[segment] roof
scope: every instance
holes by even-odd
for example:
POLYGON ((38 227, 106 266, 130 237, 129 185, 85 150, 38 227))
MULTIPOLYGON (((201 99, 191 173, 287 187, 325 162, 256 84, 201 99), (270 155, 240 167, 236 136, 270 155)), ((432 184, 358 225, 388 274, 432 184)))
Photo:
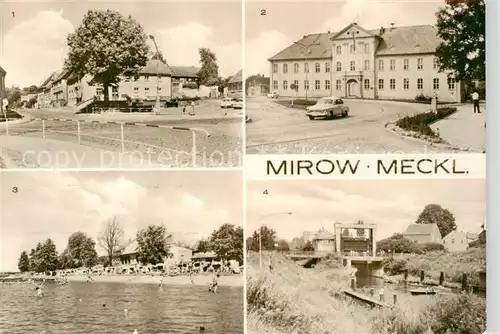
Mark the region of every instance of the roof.
POLYGON ((193 254, 192 258, 194 259, 199 258, 213 258, 217 257, 216 253, 212 251, 208 251, 210 252, 200 252, 193 254))
POLYGON ((432 234, 434 229, 440 230, 436 224, 410 224, 406 230, 403 234, 404 235, 428 235, 432 234))
POLYGON ((179 77, 196 78, 198 73, 200 70, 200 68, 193 66, 169 66, 172 71, 172 76, 177 77, 179 77))
POLYGON ((0 65, 0 73, 5 74, 6 74, 6 72, 0 65))
POLYGON ((138 244, 136 240, 134 240, 134 241, 124 248, 123 249, 120 253, 121 255, 130 254, 136 253, 138 248, 138 244))
POLYGON ((53 72, 42 84, 41 86, 40 84, 40 88, 42 88, 46 86, 52 81, 54 81, 57 77, 58 76, 57 72, 53 72))
POLYGON ((233 75, 229 81, 229 83, 237 83, 242 82, 242 70, 238 71, 235 75, 233 75))
POLYGON ((322 230, 318 232, 318 233, 314 238, 314 239, 319 240, 331 240, 335 239, 334 235, 331 233, 325 230, 322 230))
POLYGON ((152 60, 149 60, 145 67, 142 68, 139 72, 140 74, 147 75, 157 75, 158 72, 161 75, 167 76, 168 75, 172 75, 172 71, 170 67, 165 63, 160 60, 154 59, 150 59, 152 60))
POLYGON ((54 80, 54 82, 56 82, 66 78, 70 77, 71 72, 69 71, 71 70, 66 69, 64 70, 58 75, 57 76, 54 80))
MULTIPOLYGON (((381 34, 381 29, 368 30, 359 26, 359 28, 373 35, 381 38, 381 42, 376 52, 377 55, 396 55, 426 53, 434 53, 441 40, 437 37, 437 31, 435 27, 431 25, 419 25, 417 26, 412 26, 385 28, 381 34)), ((304 59, 304 44, 311 51, 307 55, 309 59, 323 59, 332 57, 332 40, 342 32, 334 32, 310 34, 305 36, 296 43, 289 46, 270 58, 268 61, 300 59, 304 59)))

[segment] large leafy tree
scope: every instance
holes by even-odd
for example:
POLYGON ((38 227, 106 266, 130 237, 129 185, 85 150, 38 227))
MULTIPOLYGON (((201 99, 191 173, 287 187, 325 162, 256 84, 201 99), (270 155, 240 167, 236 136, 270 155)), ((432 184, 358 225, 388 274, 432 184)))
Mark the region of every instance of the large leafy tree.
POLYGON ((65 252, 65 254, 71 262, 71 267, 79 267, 81 266, 90 267, 96 264, 98 256, 95 247, 96 244, 94 240, 82 232, 74 232, 68 239, 68 243, 65 252))
POLYGON ((20 271, 21 272, 26 272, 30 270, 29 265, 29 260, 28 253, 25 251, 23 251, 20 256, 20 257, 18 261, 18 268, 20 271))
POLYGON ((210 239, 211 247, 218 257, 228 260, 229 259, 238 260, 241 264, 243 261, 243 231, 242 227, 231 224, 224 224, 218 229, 213 231, 210 239))
POLYGON ((151 264, 155 265, 164 262, 164 258, 169 255, 169 243, 171 240, 172 236, 167 233, 165 226, 161 225, 156 226, 151 224, 150 226, 137 232, 136 239, 138 246, 137 251, 137 258, 140 263, 145 264, 151 264))
POLYGON ((436 13, 437 19, 437 23, 438 35, 442 41, 437 49, 437 53, 440 71, 451 71, 453 77, 459 81, 484 80, 486 71, 485 68, 485 32, 486 28, 485 17, 485 0, 446 0, 446 4, 436 13))
POLYGON ((297 238, 293 238, 290 248, 293 250, 302 250, 305 245, 305 242, 303 238, 301 237, 295 237, 297 238))
POLYGON ((45 241, 40 250, 38 255, 39 259, 39 265, 38 270, 43 272, 48 271, 55 271, 58 267, 58 256, 57 252, 56 247, 53 241, 50 238, 45 241))
POLYGON ((218 68, 216 55, 210 49, 206 48, 200 48, 199 51, 201 67, 200 71, 198 73, 198 80, 200 85, 204 85, 209 86, 216 84, 219 82, 218 68))
POLYGON ((87 74, 92 77, 90 84, 101 84, 103 88, 105 101, 109 99, 108 87, 118 85, 121 76, 130 77, 138 77, 139 70, 147 64, 149 48, 147 42, 148 38, 140 24, 130 16, 126 18, 118 11, 108 10, 89 10, 84 17, 80 26, 68 36, 67 41, 69 48, 68 56, 65 62, 65 68, 82 77, 87 74))
POLYGON ((248 248, 253 251, 259 251, 259 245, 261 245, 262 250, 275 250, 275 245, 277 242, 277 238, 276 231, 267 227, 266 225, 263 225, 253 233, 251 237, 252 239, 250 244, 252 248, 248 248), (259 233, 261 234, 259 237, 259 233))
POLYGON ((449 234, 449 233, 457 228, 454 215, 448 210, 443 208, 439 205, 435 204, 428 204, 423 210, 418 217, 415 223, 418 224, 437 224, 442 236, 443 237, 449 234))
POLYGON ((103 229, 97 238, 98 244, 101 248, 105 250, 108 256, 108 264, 111 265, 113 258, 123 247, 124 236, 124 232, 122 227, 117 217, 113 217, 112 219, 105 222, 103 229))
POLYGON ((209 239, 202 239, 196 244, 195 248, 196 252, 207 252, 212 250, 212 246, 211 243, 209 239))

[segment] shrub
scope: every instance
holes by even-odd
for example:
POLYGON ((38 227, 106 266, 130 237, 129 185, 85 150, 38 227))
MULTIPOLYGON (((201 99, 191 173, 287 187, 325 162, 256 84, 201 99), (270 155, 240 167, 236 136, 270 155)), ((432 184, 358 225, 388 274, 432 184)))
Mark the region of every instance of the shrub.
POLYGON ((425 243, 421 245, 421 247, 423 252, 443 251, 445 250, 445 246, 439 243, 425 243))
POLYGON ((386 258, 388 259, 384 259, 383 264, 385 274, 386 273, 389 275, 397 275, 403 273, 407 267, 407 261, 405 260, 398 260, 391 258, 386 258))
POLYGON ((430 102, 433 99, 430 97, 424 96, 423 93, 421 93, 415 97, 415 100, 418 101, 430 102))
POLYGON ((452 114, 457 110, 453 107, 444 107, 442 108, 438 108, 436 113, 432 112, 423 113, 417 114, 413 116, 406 116, 398 120, 396 123, 397 126, 405 130, 417 132, 423 135, 434 137, 438 137, 438 135, 431 129, 429 125, 439 120, 452 114))
POLYGON ((185 83, 181 86, 184 88, 189 89, 198 89, 198 85, 196 83, 192 82, 187 82, 189 83, 185 83))
MULTIPOLYGON (((297 99, 293 100, 294 105, 304 105, 308 106, 315 105, 316 103, 316 101, 307 100, 303 99, 297 99)), ((290 102, 291 104, 291 101, 290 102)))

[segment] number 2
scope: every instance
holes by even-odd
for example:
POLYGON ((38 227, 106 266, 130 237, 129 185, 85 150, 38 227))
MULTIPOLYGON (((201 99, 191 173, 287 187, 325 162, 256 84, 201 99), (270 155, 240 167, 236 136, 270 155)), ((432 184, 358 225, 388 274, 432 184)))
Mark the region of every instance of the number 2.
POLYGON ((261 9, 260 14, 260 15, 265 16, 267 13, 268 12, 264 9, 261 9))

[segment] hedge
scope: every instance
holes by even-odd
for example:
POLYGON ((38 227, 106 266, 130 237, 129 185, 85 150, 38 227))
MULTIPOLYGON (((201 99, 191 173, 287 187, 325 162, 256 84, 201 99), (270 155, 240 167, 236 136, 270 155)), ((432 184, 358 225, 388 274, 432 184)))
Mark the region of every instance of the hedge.
POLYGON ((413 116, 406 116, 400 119, 396 123, 396 125, 404 130, 417 132, 421 134, 433 137, 439 137, 430 127, 431 124, 441 119, 449 116, 458 110, 454 107, 444 107, 442 108, 438 108, 436 113, 432 112, 423 113, 417 114, 413 116))

